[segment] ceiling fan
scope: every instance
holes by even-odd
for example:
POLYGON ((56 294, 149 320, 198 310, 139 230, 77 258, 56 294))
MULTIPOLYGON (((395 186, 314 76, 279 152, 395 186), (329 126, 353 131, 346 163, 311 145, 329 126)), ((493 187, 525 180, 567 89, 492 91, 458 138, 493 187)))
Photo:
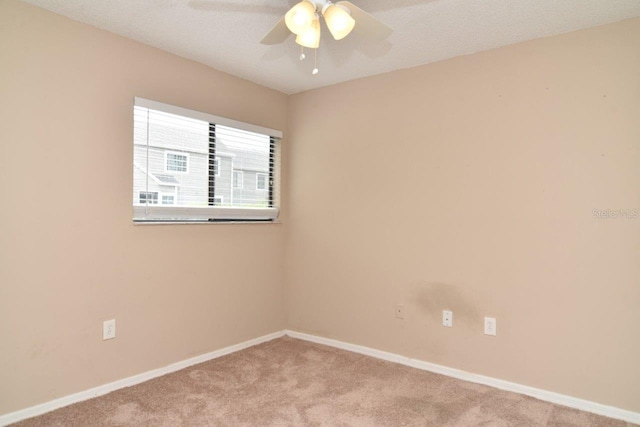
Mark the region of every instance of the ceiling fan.
MULTIPOLYGON (((387 38, 393 30, 388 26, 348 1, 340 1, 333 3, 329 0, 303 0, 291 8, 262 40, 261 44, 270 45, 281 43, 287 39, 289 35, 294 34, 296 43, 303 48, 319 49, 321 34, 320 20, 323 18, 328 29, 335 40, 341 40, 354 31, 367 38, 377 41, 387 38)), ((313 70, 312 74, 318 74, 317 63, 313 70)), ((301 51, 300 60, 305 59, 304 50, 301 51)))

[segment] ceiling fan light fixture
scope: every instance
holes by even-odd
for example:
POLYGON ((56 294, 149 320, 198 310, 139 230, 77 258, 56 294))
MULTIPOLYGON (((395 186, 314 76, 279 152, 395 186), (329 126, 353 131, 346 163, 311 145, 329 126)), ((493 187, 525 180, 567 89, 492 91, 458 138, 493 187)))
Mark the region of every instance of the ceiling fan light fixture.
POLYGON ((341 5, 333 4, 329 2, 323 8, 322 13, 328 28, 335 40, 340 40, 347 36, 353 29, 355 25, 355 21, 351 16, 349 10, 341 5))
POLYGON ((311 24, 303 33, 298 35, 295 39, 296 43, 304 47, 316 49, 319 47, 321 33, 319 16, 315 14, 311 24))
POLYGON ((286 25, 290 31, 298 36, 302 34, 312 25, 315 14, 315 4, 308 0, 304 0, 291 8, 285 15, 285 21, 286 25))
POLYGON ((361 34, 367 37, 382 40, 391 35, 392 29, 349 1, 337 1, 336 5, 330 0, 295 0, 299 2, 288 11, 262 40, 261 44, 270 45, 284 42, 292 33, 296 35, 295 42, 302 47, 299 57, 301 61, 305 59, 304 47, 314 49, 314 67, 312 74, 317 75, 319 71, 317 65, 317 57, 321 36, 321 16, 335 40, 341 40, 350 34, 355 27, 356 19, 360 22, 358 27, 361 34))

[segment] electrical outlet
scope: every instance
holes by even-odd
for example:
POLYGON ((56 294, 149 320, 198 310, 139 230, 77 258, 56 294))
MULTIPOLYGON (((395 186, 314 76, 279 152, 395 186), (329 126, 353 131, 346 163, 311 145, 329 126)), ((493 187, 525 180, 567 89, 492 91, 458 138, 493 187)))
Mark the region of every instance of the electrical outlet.
POLYGON ((103 340, 115 339, 116 335, 116 323, 115 319, 111 319, 103 322, 103 340))
POLYGON ((452 327, 453 325, 453 315, 452 311, 447 310, 443 310, 442 315, 443 313, 442 322, 443 326, 448 327, 452 327))
POLYGON ((399 319, 404 319, 404 314, 405 314, 404 310, 404 306, 400 304, 396 304, 395 309, 395 317, 399 319))
POLYGON ((487 335, 496 336, 497 334, 497 323, 496 318, 489 317, 485 317, 484 320, 484 333, 487 335))

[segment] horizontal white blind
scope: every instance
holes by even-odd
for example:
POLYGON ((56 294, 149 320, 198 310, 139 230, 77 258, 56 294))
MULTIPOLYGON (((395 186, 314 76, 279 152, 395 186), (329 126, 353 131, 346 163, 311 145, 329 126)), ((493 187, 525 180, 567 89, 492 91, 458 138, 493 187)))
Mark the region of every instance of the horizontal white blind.
POLYGON ((276 148, 281 132, 152 101, 136 98, 134 109, 134 171, 133 195, 134 221, 198 221, 221 220, 274 220, 278 214, 278 209, 275 203, 276 148))
POLYGON ((282 138, 282 132, 277 130, 238 121, 201 112, 154 101, 138 97, 134 97, 134 105, 141 107, 185 117, 210 123, 214 123, 247 131, 270 136, 277 138, 282 138))

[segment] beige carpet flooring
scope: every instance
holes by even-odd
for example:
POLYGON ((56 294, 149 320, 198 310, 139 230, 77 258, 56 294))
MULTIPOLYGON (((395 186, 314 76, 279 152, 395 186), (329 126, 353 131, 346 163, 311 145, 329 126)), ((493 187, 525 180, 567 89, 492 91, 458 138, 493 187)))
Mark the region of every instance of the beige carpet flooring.
POLYGON ((547 403, 536 399, 419 370, 324 346, 285 337, 90 400, 72 405, 16 424, 22 426, 341 426, 632 426, 627 423, 547 403))

